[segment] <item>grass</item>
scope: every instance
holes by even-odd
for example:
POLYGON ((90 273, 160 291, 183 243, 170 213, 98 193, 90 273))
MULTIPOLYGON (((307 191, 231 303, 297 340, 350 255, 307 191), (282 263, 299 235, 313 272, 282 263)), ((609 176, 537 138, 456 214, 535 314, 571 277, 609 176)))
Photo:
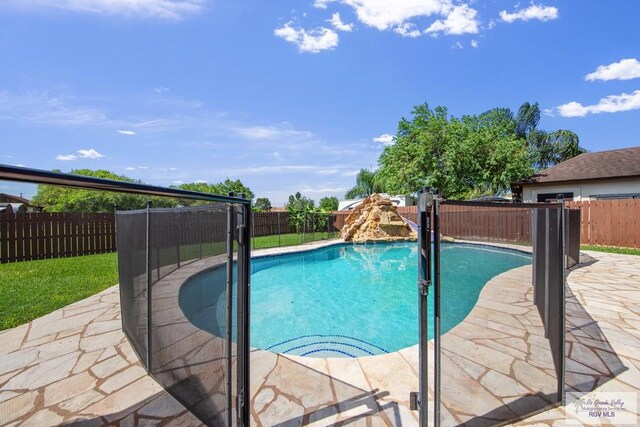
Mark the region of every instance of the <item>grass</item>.
POLYGON ((586 250, 603 252, 620 254, 631 255, 636 255, 640 256, 640 249, 630 248, 615 247, 594 245, 580 245, 581 250, 586 250))
MULTIPOLYGON (((118 283, 117 253, 93 255, 78 257, 0 264, 0 330, 11 328, 28 322, 77 301, 84 299, 118 283)), ((263 236, 252 239, 254 249, 297 245, 303 243, 303 236, 299 234, 286 234, 279 236, 263 236)), ((182 248, 181 256, 187 258, 200 256, 200 244, 182 248)), ((224 244, 217 243, 203 248, 203 255, 207 255, 225 253, 224 244)), ((304 243, 320 240, 327 240, 329 236, 325 233, 304 234, 304 243)), ((172 259, 176 251, 170 250, 171 254, 161 254, 162 258, 172 259)))
POLYGON ((0 330, 14 327, 49 313, 67 305, 90 296, 118 283, 117 268, 117 257, 115 253, 69 258, 64 258, 45 260, 19 262, 0 265, 0 274, 2 278, 0 285, 0 330))
POLYGON ((277 235, 256 237, 252 239, 252 249, 261 249, 282 246, 292 246, 315 241, 326 240, 334 237, 334 233, 320 232, 315 233, 308 233, 304 234, 304 240, 302 234, 294 234, 296 233, 277 235))

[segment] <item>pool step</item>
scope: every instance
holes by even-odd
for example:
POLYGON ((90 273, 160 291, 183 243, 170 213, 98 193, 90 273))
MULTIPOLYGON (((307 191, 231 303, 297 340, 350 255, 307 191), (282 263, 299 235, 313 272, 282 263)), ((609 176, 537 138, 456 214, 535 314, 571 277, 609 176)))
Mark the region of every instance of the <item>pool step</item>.
POLYGON ((358 357, 376 355, 388 353, 388 351, 376 345, 360 339, 343 335, 307 335, 298 337, 284 341, 267 348, 267 350, 278 353, 312 357, 358 357))

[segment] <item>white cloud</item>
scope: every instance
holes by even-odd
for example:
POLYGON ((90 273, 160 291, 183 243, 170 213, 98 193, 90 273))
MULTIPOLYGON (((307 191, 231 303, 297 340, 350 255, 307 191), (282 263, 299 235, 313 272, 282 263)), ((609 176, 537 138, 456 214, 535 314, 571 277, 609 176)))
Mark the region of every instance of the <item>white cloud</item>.
POLYGON ((158 87, 154 88, 154 91, 158 93, 163 93, 169 91, 170 89, 166 87, 162 86, 160 87, 158 87))
POLYGON ((612 80, 629 80, 637 78, 640 78, 640 61, 634 58, 630 58, 626 59, 622 59, 621 61, 607 65, 602 65, 597 67, 596 71, 585 76, 585 80, 590 81, 601 80, 605 81, 612 80))
POLYGON ((369 26, 380 30, 384 30, 401 25, 412 18, 421 17, 426 17, 434 15, 446 15, 451 9, 451 0, 396 0, 392 1, 386 0, 341 0, 341 2, 353 8, 359 21, 369 26))
POLYGON ((296 45, 300 53, 317 53, 321 51, 335 48, 338 44, 339 38, 336 32, 328 28, 322 27, 314 29, 308 31, 302 28, 295 28, 292 26, 293 22, 289 21, 281 27, 274 30, 274 35, 296 45))
POLYGON ((580 103, 573 101, 550 110, 545 110, 545 113, 550 114, 556 112, 563 117, 583 117, 588 114, 611 113, 640 109, 640 90, 637 90, 630 94, 624 93, 617 95, 611 95, 601 99, 597 104, 584 106, 580 103))
POLYGON ((341 193, 347 191, 347 188, 341 187, 326 187, 320 188, 304 187, 300 192, 303 194, 324 194, 341 193))
POLYGON ((313 133, 306 131, 301 131, 293 129, 274 126, 248 126, 244 127, 234 127, 230 129, 238 135, 248 139, 263 140, 286 139, 307 140, 313 138, 313 133))
POLYGON ((477 41, 472 39, 470 42, 471 47, 476 48, 480 47, 479 46, 479 42, 477 41))
POLYGON ((56 156, 56 160, 63 161, 72 161, 81 158, 95 159, 100 158, 105 156, 94 149, 81 149, 77 151, 78 155, 75 154, 61 155, 56 156))
POLYGON ((135 135, 135 133, 134 131, 126 130, 117 130, 117 132, 121 134, 130 136, 135 135))
POLYGON ((546 21, 556 19, 558 18, 558 8, 550 6, 538 5, 532 3, 528 8, 519 10, 512 13, 510 13, 505 10, 501 11, 499 15, 503 22, 513 23, 517 20, 527 21, 534 20, 546 21))
POLYGON ((394 142, 394 135, 388 134, 383 134, 381 135, 372 139, 374 140, 372 141, 381 143, 385 145, 392 145, 394 142))
POLYGON ((414 24, 409 22, 404 23, 399 25, 392 30, 403 37, 416 38, 420 36, 421 34, 420 30, 414 24))
POLYGON ((479 22, 476 18, 478 11, 464 4, 452 8, 444 20, 437 20, 424 31, 428 34, 436 35, 442 33, 449 35, 474 34, 479 32, 479 22))
POLYGON ((46 126, 50 125, 67 127, 72 126, 95 125, 105 125, 108 121, 106 115, 98 109, 91 107, 71 105, 68 99, 45 92, 28 92, 17 96, 5 91, 0 93, 0 120, 8 120, 18 122, 22 124, 40 126, 46 126))
POLYGON ((117 15, 131 17, 156 18, 160 19, 179 20, 202 11, 204 2, 200 0, 9 0, 5 2, 5 6, 11 6, 20 8, 37 10, 43 8, 49 8, 76 12, 106 15, 117 15))
POLYGON ((337 12, 332 14, 332 16, 330 20, 328 20, 336 30, 346 32, 351 32, 354 27, 354 23, 346 24, 341 20, 340 14, 337 12))
POLYGON ((134 167, 125 167, 124 170, 131 171, 133 171, 137 169, 134 167))
POLYGON ((261 166, 253 166, 237 169, 228 169, 221 171, 223 175, 233 176, 254 175, 263 175, 267 174, 271 175, 278 174, 300 173, 322 175, 331 175, 339 173, 345 166, 320 166, 303 164, 299 165, 293 165, 283 165, 261 166))
POLYGON ((326 9, 328 4, 338 0, 315 0, 313 7, 321 9, 326 9))
POLYGON ((81 158, 97 159, 98 158, 104 157, 104 155, 98 152, 94 149, 80 149, 82 150, 78 150, 79 156, 81 158))

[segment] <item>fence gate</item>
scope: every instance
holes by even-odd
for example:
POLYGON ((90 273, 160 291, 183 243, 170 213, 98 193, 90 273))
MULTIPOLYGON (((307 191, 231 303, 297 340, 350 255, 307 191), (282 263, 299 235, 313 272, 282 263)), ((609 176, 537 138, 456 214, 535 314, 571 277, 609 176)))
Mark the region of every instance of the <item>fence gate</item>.
POLYGON ((504 425, 547 409, 563 400, 565 359, 565 237, 572 235, 564 231, 566 214, 562 204, 506 204, 440 201, 438 195, 425 190, 420 194, 419 213, 419 242, 420 252, 419 287, 421 318, 420 345, 420 392, 412 394, 412 408, 420 410, 420 425, 504 425), (448 204, 445 214, 440 208, 448 204))
POLYGON ((249 426, 248 324, 249 244, 250 206, 216 202, 209 206, 195 208, 153 209, 117 212, 118 255, 123 328, 142 363, 152 377, 188 409, 207 425, 249 426))

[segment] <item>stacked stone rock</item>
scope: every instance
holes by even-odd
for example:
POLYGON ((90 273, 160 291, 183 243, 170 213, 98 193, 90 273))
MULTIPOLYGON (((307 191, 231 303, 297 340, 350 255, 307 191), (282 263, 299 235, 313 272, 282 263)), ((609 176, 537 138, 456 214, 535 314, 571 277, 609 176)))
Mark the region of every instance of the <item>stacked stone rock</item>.
POLYGON ((341 231, 340 237, 346 241, 352 241, 356 243, 361 243, 375 241, 394 241, 417 240, 417 235, 402 217, 398 214, 396 206, 388 199, 378 194, 374 194, 364 199, 363 202, 356 207, 345 220, 345 224, 341 231))

